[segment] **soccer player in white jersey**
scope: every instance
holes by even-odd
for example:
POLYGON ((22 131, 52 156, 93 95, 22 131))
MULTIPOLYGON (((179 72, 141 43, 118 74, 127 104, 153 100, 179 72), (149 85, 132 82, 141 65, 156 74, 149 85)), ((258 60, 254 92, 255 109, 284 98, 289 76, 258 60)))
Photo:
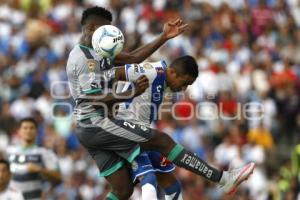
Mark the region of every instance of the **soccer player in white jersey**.
MULTIPOLYGON (((167 68, 166 62, 162 61, 150 63, 132 64, 125 65, 125 73, 128 80, 134 80, 138 77, 144 74, 148 77, 150 86, 144 93, 119 105, 117 117, 118 118, 126 120, 149 127, 150 127, 152 122, 158 119, 158 111, 164 97, 164 92, 167 87, 171 87, 173 91, 184 91, 188 85, 191 85, 198 76, 198 67, 196 62, 192 56, 183 56, 173 61, 170 65, 173 67, 167 68), (172 73, 178 73, 185 78, 181 81, 172 77, 172 73)), ((134 182, 139 179, 142 189, 142 200, 157 200, 157 195, 156 188, 158 179, 160 185, 164 190, 166 200, 182 200, 181 185, 172 172, 175 170, 175 166, 163 156, 159 153, 154 151, 148 151, 140 154, 132 164, 132 178, 134 182)), ((118 88, 117 92, 124 92, 128 90, 133 86, 128 81, 123 88, 118 88)))
POLYGON ((61 177, 58 166, 58 161, 56 155, 51 151, 42 147, 38 147, 35 142, 36 142, 37 130, 37 122, 32 118, 25 118, 20 121, 18 132, 21 140, 19 145, 9 146, 6 153, 10 164, 10 170, 12 174, 12 179, 11 183, 13 187, 18 189, 22 191, 25 200, 40 199, 43 191, 42 185, 43 187, 42 181, 45 180, 51 181, 53 183, 61 183, 61 177))
POLYGON ((22 193, 18 190, 10 185, 9 184, 11 176, 10 170, 9 167, 9 163, 5 160, 1 159, 0 162, 0 199, 3 200, 24 200, 22 193))

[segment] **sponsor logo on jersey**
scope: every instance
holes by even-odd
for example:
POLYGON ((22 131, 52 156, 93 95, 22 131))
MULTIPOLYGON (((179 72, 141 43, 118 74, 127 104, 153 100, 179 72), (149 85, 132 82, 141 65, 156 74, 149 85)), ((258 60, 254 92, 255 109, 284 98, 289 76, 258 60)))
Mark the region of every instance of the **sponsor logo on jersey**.
POLYGON ((93 82, 90 84, 92 90, 93 89, 98 89, 99 87, 97 83, 93 82))
POLYGON ((145 73, 145 69, 141 66, 140 67, 140 73, 145 73))
POLYGON ((145 71, 144 67, 137 64, 134 64, 134 73, 145 73, 145 71))
POLYGON ((139 73, 139 68, 137 64, 134 64, 134 73, 139 73))
POLYGON ((143 131, 147 131, 149 130, 145 127, 147 126, 140 125, 140 127, 143 131))

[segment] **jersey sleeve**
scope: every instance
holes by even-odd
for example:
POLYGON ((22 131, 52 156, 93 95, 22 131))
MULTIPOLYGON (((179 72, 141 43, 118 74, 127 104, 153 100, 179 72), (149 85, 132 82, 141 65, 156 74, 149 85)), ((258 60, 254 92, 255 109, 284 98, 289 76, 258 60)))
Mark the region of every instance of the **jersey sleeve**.
POLYGON ((130 82, 133 82, 137 80, 140 76, 145 75, 146 75, 149 80, 150 84, 154 80, 157 74, 156 70, 155 70, 154 66, 153 66, 149 63, 142 63, 140 64, 126 64, 125 67, 126 80, 130 82))
POLYGON ((55 155, 53 151, 49 150, 44 149, 46 150, 43 153, 43 162, 46 168, 46 169, 51 170, 59 171, 59 168, 57 156, 55 155))

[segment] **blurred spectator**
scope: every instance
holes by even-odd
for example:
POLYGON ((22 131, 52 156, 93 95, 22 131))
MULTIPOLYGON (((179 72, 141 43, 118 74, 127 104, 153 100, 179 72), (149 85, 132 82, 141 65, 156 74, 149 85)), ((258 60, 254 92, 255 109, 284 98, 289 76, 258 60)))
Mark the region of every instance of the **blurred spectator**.
POLYGON ((24 200, 22 193, 17 189, 12 187, 9 185, 11 176, 10 167, 9 163, 5 160, 0 159, 0 198, 3 199, 9 199, 20 200, 24 200))

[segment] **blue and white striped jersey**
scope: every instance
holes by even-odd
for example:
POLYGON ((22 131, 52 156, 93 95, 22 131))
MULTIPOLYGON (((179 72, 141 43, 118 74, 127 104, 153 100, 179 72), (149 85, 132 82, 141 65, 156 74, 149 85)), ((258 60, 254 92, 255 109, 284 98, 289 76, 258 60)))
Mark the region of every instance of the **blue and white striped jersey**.
POLYGON ((163 61, 158 61, 160 62, 148 63, 149 62, 138 64, 126 64, 125 67, 126 78, 129 82, 126 83, 122 90, 122 92, 126 91, 132 87, 132 82, 136 81, 141 75, 146 75, 149 80, 150 85, 143 94, 131 99, 124 103, 120 104, 117 116, 119 118, 133 122, 139 124, 150 126, 151 122, 157 119, 158 115, 158 111, 159 107, 163 100, 164 92, 166 85, 166 63, 163 61))

